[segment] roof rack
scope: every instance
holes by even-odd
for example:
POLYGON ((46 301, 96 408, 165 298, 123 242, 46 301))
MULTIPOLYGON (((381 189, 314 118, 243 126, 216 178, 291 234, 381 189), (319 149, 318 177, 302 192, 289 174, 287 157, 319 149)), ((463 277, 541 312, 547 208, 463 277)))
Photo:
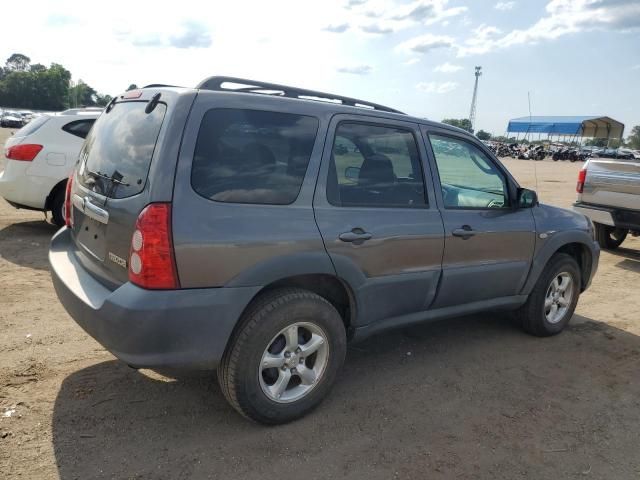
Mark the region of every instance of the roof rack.
POLYGON ((212 76, 202 81, 196 88, 208 90, 237 92, 244 93, 251 93, 302 99, 339 103, 346 105, 400 114, 405 114, 395 109, 374 103, 353 98, 333 94, 276 84, 233 77, 221 76, 212 76), (224 84, 235 84, 231 87, 225 87, 224 84))
MULTIPOLYGON (((172 87, 176 87, 175 85, 161 84, 151 84, 147 85, 143 86, 145 87, 140 87, 144 89, 149 88, 153 88, 172 87)), ((139 89, 140 88, 136 88, 135 90, 139 89)))

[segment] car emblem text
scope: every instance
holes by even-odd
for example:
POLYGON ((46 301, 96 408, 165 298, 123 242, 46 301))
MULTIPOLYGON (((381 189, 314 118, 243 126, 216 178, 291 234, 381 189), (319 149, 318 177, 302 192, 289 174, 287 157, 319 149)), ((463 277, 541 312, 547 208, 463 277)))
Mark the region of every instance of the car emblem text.
POLYGON ((123 268, 127 269, 127 261, 124 259, 116 255, 111 252, 108 253, 109 260, 110 260, 123 268))

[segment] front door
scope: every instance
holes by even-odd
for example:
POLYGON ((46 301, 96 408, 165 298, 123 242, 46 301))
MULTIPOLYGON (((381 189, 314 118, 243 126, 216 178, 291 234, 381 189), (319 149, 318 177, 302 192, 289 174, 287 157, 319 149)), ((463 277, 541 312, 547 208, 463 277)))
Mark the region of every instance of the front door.
POLYGON ((443 260, 443 276, 434 307, 438 308, 517 295, 526 280, 535 245, 535 228, 532 209, 515 209, 516 185, 504 168, 478 144, 465 136, 453 134, 448 131, 433 129, 425 132, 432 156, 432 165, 437 173, 433 180, 440 183, 437 194, 445 229, 445 246, 443 260))
POLYGON ((443 245, 443 224, 436 205, 431 182, 425 182, 423 167, 426 163, 425 151, 418 126, 412 123, 378 119, 374 117, 338 115, 331 122, 314 201, 315 215, 324 243, 339 276, 357 291, 357 327, 383 319, 427 310, 434 299, 441 268, 443 245))

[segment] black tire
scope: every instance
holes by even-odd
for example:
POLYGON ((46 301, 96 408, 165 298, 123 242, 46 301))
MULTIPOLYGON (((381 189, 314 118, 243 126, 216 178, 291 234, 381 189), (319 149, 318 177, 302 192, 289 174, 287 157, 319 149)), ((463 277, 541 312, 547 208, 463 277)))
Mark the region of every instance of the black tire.
POLYGON ((627 229, 618 228, 606 225, 595 223, 596 240, 597 240, 601 248, 611 250, 618 248, 626 238, 628 231, 627 229))
POLYGON ((65 226, 65 221, 63 209, 64 208, 65 196, 66 191, 64 187, 58 189, 53 198, 51 204, 52 222, 59 227, 65 226))
POLYGON ((329 392, 343 364, 346 353, 346 333, 344 324, 339 313, 326 299, 306 290, 294 288, 284 288, 265 293, 253 302, 244 314, 236 331, 230 341, 224 356, 218 368, 218 378, 223 393, 230 404, 245 417, 258 422, 268 424, 281 424, 300 418, 319 405, 329 392), (263 373, 260 369, 263 354, 270 345, 271 339, 277 338, 279 332, 297 322, 307 322, 319 327, 326 336, 328 347, 328 354, 324 369, 317 382, 303 397, 289 403, 278 403, 267 396, 261 385, 260 377, 263 373))
POLYGON ((516 318, 524 330, 533 335, 542 337, 555 335, 561 332, 569 322, 573 314, 579 298, 581 287, 581 275, 579 265, 572 256, 562 253, 557 253, 551 258, 538 279, 525 304, 516 311, 516 318), (556 323, 549 322, 545 314, 545 298, 552 282, 557 276, 565 272, 572 276, 573 287, 570 301, 566 311, 561 319, 556 323))

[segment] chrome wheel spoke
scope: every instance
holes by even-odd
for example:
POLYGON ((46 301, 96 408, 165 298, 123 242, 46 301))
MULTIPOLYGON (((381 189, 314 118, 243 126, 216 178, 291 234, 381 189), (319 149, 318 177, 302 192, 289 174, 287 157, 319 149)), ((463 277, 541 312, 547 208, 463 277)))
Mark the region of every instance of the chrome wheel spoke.
POLYGON ((554 321, 558 311, 558 307, 557 304, 553 304, 551 307, 549 314, 549 320, 553 322, 554 321))
POLYGON ((569 304, 568 300, 566 298, 562 297, 561 296, 558 300, 558 304, 562 307, 567 307, 569 304))
POLYGON ((273 354, 266 352, 262 360, 262 369, 277 368, 284 366, 285 362, 285 358, 279 354, 273 354))
POLYGON ((560 277, 559 277, 561 282, 558 287, 559 292, 565 292, 571 283, 571 281, 570 277, 566 276, 562 276, 560 277))
POLYGON ((298 346, 298 325, 292 325, 283 332, 285 337, 286 342, 286 346, 285 348, 289 351, 294 351, 298 346))
POLYGON ((300 346, 301 354, 303 357, 307 357, 311 355, 317 351, 324 343, 324 339, 320 336, 316 334, 313 334, 310 340, 304 344, 300 346))
POLYGON ((303 385, 313 385, 316 379, 316 374, 314 370, 305 366, 306 365, 300 365, 296 370, 297 375, 299 376, 303 385))
POLYGON ((268 387, 272 394, 276 398, 280 398, 285 391, 289 383, 291 378, 291 374, 290 370, 286 369, 280 369, 278 373, 279 373, 278 378, 274 384, 268 387))
POLYGON ((549 309, 553 304, 553 297, 551 296, 547 296, 544 303, 545 311, 549 309))

